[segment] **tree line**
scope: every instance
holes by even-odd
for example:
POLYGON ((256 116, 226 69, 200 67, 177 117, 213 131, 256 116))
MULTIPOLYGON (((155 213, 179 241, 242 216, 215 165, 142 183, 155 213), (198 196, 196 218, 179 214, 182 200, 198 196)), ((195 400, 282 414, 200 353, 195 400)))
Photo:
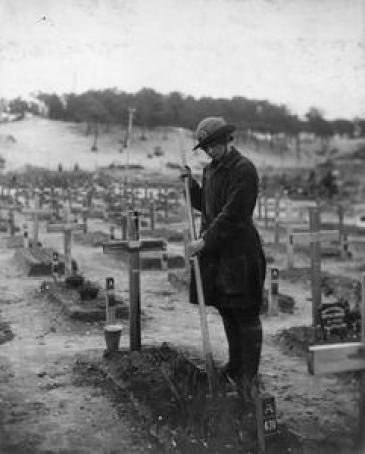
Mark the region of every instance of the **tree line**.
MULTIPOLYGON (((194 129, 200 120, 207 116, 222 116, 228 121, 237 125, 238 129, 245 131, 249 130, 273 135, 282 133, 287 136, 296 137, 303 131, 312 133, 324 140, 335 134, 352 136, 365 136, 365 118, 354 121, 343 118, 327 121, 319 108, 313 107, 309 109, 303 120, 288 110, 287 106, 274 104, 266 100, 256 100, 238 96, 229 99, 221 98, 202 97, 197 99, 192 96, 185 96, 178 92, 172 92, 166 95, 157 92, 150 88, 144 88, 134 94, 114 89, 90 90, 80 94, 71 93, 60 96, 54 93, 39 93, 36 97, 47 106, 49 119, 77 122, 86 122, 90 124, 117 124, 126 127, 128 120, 128 108, 135 107, 134 124, 144 128, 152 128, 158 126, 177 126, 194 129)), ((30 106, 19 97, 9 102, 10 111, 18 113, 28 108, 36 114, 37 106, 30 106)))

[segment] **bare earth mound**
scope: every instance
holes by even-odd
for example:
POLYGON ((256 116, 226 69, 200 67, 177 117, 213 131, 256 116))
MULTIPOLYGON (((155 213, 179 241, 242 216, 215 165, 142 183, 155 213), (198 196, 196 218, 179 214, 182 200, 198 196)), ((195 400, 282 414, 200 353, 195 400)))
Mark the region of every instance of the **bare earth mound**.
MULTIPOLYGON (((103 359, 99 357, 87 355, 80 356, 76 368, 92 367, 102 371, 104 375, 113 381, 123 394, 127 394, 132 401, 140 419, 159 448, 163 452, 199 453, 204 452, 214 453, 235 452, 256 452, 256 433, 255 408, 252 401, 235 392, 222 380, 218 386, 219 390, 216 396, 209 396, 207 385, 206 375, 181 353, 164 344, 160 348, 146 347, 140 352, 119 351, 110 359, 103 359)), ((270 453, 288 453, 289 446, 293 453, 301 452, 297 441, 284 427, 280 427, 279 432, 269 441, 270 453)))

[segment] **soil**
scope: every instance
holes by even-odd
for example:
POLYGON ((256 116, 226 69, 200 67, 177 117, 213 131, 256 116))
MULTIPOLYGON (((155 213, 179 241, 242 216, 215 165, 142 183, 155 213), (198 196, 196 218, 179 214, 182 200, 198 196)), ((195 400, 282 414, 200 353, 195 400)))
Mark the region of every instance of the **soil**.
MULTIPOLYGON (((81 355, 77 365, 91 367, 102 371, 106 377, 111 377, 118 388, 128 395, 136 408, 146 430, 155 440, 162 452, 213 453, 236 452, 257 452, 255 409, 255 402, 242 391, 238 392, 218 374, 215 395, 209 393, 205 372, 188 359, 189 352, 182 353, 164 344, 160 347, 145 347, 143 351, 130 352, 126 350, 117 352, 107 359, 100 360, 100 356, 81 355)), ((279 432, 267 442, 271 453, 302 452, 296 437, 291 434, 285 426, 281 426, 279 432)))
MULTIPOLYGON (((109 447, 110 452, 132 452, 135 448, 145 452, 159 447, 159 441, 147 431, 129 398, 120 389, 109 395, 105 388, 103 367, 87 370, 88 362, 94 368, 96 355, 99 362, 103 362, 104 341, 101 323, 74 321, 68 318, 59 305, 49 300, 40 290, 41 278, 25 278, 11 258, 15 252, 3 247, 0 258, 1 306, 3 319, 10 324, 15 337, 1 347, 1 370, 0 395, 3 403, 1 416, 3 420, 0 447, 6 451, 10 445, 14 452, 57 452, 55 439, 61 439, 65 452, 78 448, 80 452, 98 452, 100 446, 109 447), (133 437, 132 427, 141 429, 140 444, 133 437), (75 363, 82 353, 87 373, 75 363), (55 371, 55 378, 50 378, 47 371, 55 371), (79 388, 80 381, 85 380, 85 386, 79 388), (134 410, 128 410, 130 404, 134 410)), ((277 333, 297 326, 310 325, 311 313, 309 281, 299 277, 293 281, 284 279, 280 282, 280 292, 294 298, 296 303, 292 314, 281 313, 276 317, 263 316, 264 340, 261 368, 261 380, 266 390, 276 397, 279 428, 283 427, 298 441, 304 452, 352 453, 356 433, 358 392, 356 380, 345 382, 336 376, 317 377, 309 375, 303 354, 287 354, 278 343, 277 333)), ((189 359, 198 365, 202 365, 201 338, 197 308, 187 303, 186 286, 178 290, 168 282, 167 271, 143 271, 141 276, 142 306, 145 315, 142 325, 142 343, 144 348, 161 346, 166 341, 171 347, 188 353, 189 359)), ((116 291, 128 295, 128 267, 124 262, 103 254, 101 250, 73 242, 73 255, 77 258, 81 272, 89 279, 103 285, 107 276, 115 276, 116 291)), ((227 359, 227 347, 220 317, 213 308, 207 308, 213 354, 217 367, 222 366, 227 359)), ((338 262, 330 267, 326 262, 326 271, 350 278, 356 276, 353 270, 356 262, 338 262)), ((62 248, 62 237, 46 233, 42 225, 40 236, 46 246, 58 249, 62 248)), ((128 322, 121 319, 122 329, 121 347, 128 347, 128 322)))
POLYGON ((99 325, 72 322, 65 319, 59 307, 51 303, 38 289, 41 281, 37 279, 25 279, 10 260, 14 251, 1 249, 0 261, 1 296, 0 301, 2 313, 1 334, 6 333, 7 342, 0 346, 0 453, 54 453, 133 452, 140 453, 151 452, 151 444, 135 419, 135 412, 132 406, 119 395, 117 401, 100 375, 90 374, 86 377, 75 369, 76 353, 93 348, 104 348, 99 325), (14 335, 11 341, 9 324, 14 335))

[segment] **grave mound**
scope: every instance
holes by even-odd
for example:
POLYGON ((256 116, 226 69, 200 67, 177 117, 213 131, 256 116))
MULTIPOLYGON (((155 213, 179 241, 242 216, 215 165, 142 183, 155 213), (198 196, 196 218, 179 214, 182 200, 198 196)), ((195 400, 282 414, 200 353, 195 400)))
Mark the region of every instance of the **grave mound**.
MULTIPOLYGON (((16 249, 14 257, 16 263, 24 272, 28 276, 35 276, 50 275, 52 272, 53 253, 57 251, 51 248, 35 247, 27 248, 16 249)), ((59 254, 59 261, 58 270, 60 274, 64 274, 64 257, 59 254)), ((77 263, 73 259, 74 266, 77 267, 77 263)))
MULTIPOLYGON (((140 422, 155 442, 158 452, 198 453, 203 452, 217 453, 234 452, 257 452, 255 410, 254 402, 242 388, 239 393, 217 373, 217 393, 213 396, 209 395, 206 374, 183 353, 171 348, 165 343, 160 347, 145 347, 140 351, 133 352, 122 350, 113 354, 107 358, 93 357, 81 355, 77 359, 75 368, 79 371, 84 369, 86 374, 92 367, 110 379, 123 396, 127 396, 133 404, 140 422)), ((283 425, 279 427, 278 434, 272 436, 269 441, 270 452, 288 452, 289 447, 293 450, 300 445, 297 440, 283 425)))
POLYGON ((279 331, 274 337, 274 339, 282 349, 285 353, 295 355, 295 356, 306 357, 310 345, 318 344, 315 340, 314 329, 310 326, 294 326, 284 330, 279 331))
POLYGON ((73 239, 78 242, 84 245, 92 246, 93 247, 101 247, 103 243, 104 243, 110 240, 110 236, 107 234, 101 231, 94 231, 96 232, 80 233, 76 233, 73 235, 73 239))
POLYGON ((302 325, 300 326, 295 326, 278 332, 274 337, 275 342, 279 345, 284 352, 291 355, 302 357, 307 357, 308 349, 311 345, 327 345, 331 343, 352 342, 360 341, 360 339, 355 337, 342 339, 338 336, 333 336, 330 341, 325 341, 319 334, 319 338, 315 339, 314 328, 311 326, 306 326, 302 325))
POLYGON ((183 233, 172 229, 162 228, 157 228, 153 230, 147 229, 149 230, 144 230, 142 231, 143 235, 148 237, 155 238, 163 238, 167 240, 169 242, 183 242, 183 233))
MULTIPOLYGON (((100 288, 94 298, 83 298, 78 289, 67 288, 63 282, 47 282, 45 290, 49 298, 61 306, 66 314, 72 319, 88 322, 105 321, 106 314, 105 312, 106 298, 105 291, 100 288)), ((129 314, 128 306, 121 297, 116 297, 116 316, 121 319, 128 318, 129 314)), ((79 289, 83 289, 82 285, 79 289)))
POLYGON ((300 268, 296 268, 286 269, 280 270, 280 278, 287 280, 291 282, 305 281, 311 279, 311 268, 309 267, 302 267, 300 268))

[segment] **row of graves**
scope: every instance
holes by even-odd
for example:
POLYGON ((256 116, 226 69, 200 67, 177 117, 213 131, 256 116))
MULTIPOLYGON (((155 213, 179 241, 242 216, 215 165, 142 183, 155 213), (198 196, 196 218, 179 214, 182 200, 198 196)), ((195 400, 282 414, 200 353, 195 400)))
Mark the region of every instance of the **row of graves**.
POLYGON ((295 352, 300 356, 306 355, 308 362, 308 370, 310 374, 333 374, 354 372, 359 381, 358 436, 356 443, 356 452, 365 452, 365 344, 365 274, 360 272, 358 279, 332 274, 323 270, 323 260, 331 259, 342 265, 351 264, 355 245, 348 238, 356 229, 345 224, 345 206, 340 204, 333 209, 331 220, 323 222, 321 218, 327 207, 316 200, 290 200, 285 192, 276 194, 271 198, 263 191, 258 199, 254 215, 255 221, 262 235, 269 264, 269 283, 268 314, 277 315, 286 306, 280 307, 280 280, 310 282, 312 326, 296 326, 283 331, 276 337, 286 351, 295 352), (304 254, 310 266, 302 266, 304 254))
MULTIPOLYGON (((275 262, 281 256, 280 264, 270 266, 269 285, 279 289, 279 279, 298 280, 309 280, 311 289, 312 313, 312 327, 306 334, 308 342, 312 340, 324 342, 334 340, 358 339, 361 332, 361 287, 360 280, 352 279, 331 274, 322 270, 322 261, 329 258, 336 260, 340 264, 352 263, 353 254, 349 247, 349 241, 347 227, 344 222, 344 206, 338 205, 337 210, 338 218, 330 224, 321 222, 321 213, 324 209, 315 201, 291 201, 285 194, 282 198, 278 195, 272 199, 259 200, 255 212, 255 219, 264 239, 264 244, 269 262, 275 262), (303 262, 303 255, 308 257, 309 266, 298 266, 297 262, 303 262), (322 294, 325 298, 332 297, 331 301, 323 301, 322 294)), ((275 315, 280 309, 280 294, 276 289, 279 297, 274 303, 269 297, 269 312, 275 315)))
MULTIPOLYGON (((253 397, 253 407, 242 407, 242 398, 247 404, 247 395, 218 375, 214 392, 208 387, 205 369, 188 359, 181 353, 165 345, 160 348, 141 345, 141 322, 142 306, 140 286, 142 270, 169 270, 169 281, 186 285, 189 267, 184 255, 168 253, 169 243, 181 243, 185 237, 181 196, 179 186, 169 188, 147 184, 140 185, 112 182, 108 188, 90 187, 75 188, 65 191, 60 188, 44 188, 32 192, 24 188, 16 192, 0 189, 1 215, 7 228, 6 246, 17 248, 15 253, 26 274, 39 276, 48 275, 41 288, 53 300, 63 305, 70 316, 83 321, 102 321, 106 347, 101 366, 107 375, 123 369, 123 384, 118 384, 126 393, 126 386, 138 412, 143 406, 143 416, 157 441, 165 449, 183 448, 188 452, 205 448, 210 452, 225 452, 227 446, 231 449, 249 448, 258 452, 285 452, 300 444, 287 429, 277 425, 275 396, 258 392, 253 397), (72 238, 99 249, 102 253, 116 255, 127 265, 129 274, 129 297, 127 302, 115 291, 114 276, 106 276, 104 289, 83 276, 72 253, 72 238), (63 239, 63 252, 42 245, 38 238, 40 222, 47 222, 47 233, 60 235, 63 239), (118 349, 121 330, 120 319, 129 319, 130 347, 128 351, 118 349), (104 231, 89 229, 95 219, 102 221, 104 231), (29 221, 32 226, 30 235, 28 228, 29 221), (168 403, 165 396, 172 396, 168 403), (236 431, 237 423, 242 430, 236 431)), ((358 447, 365 450, 365 359, 365 283, 365 277, 345 283, 346 294, 337 293, 338 277, 322 272, 324 244, 333 249, 340 260, 351 260, 346 233, 343 208, 339 208, 337 227, 323 229, 320 206, 311 200, 301 204, 291 201, 285 194, 270 200, 266 195, 259 197, 254 220, 265 234, 265 246, 268 258, 272 258, 267 281, 265 317, 276 317, 281 311, 294 312, 295 299, 280 293, 280 279, 307 278, 311 284, 312 324, 296 331, 291 329, 282 336, 300 344, 308 356, 308 372, 312 374, 333 374, 352 371, 358 372, 360 389, 358 447), (298 247, 309 253, 310 266, 302 269, 295 266, 295 256, 298 247), (275 258, 279 253, 287 259, 277 266, 275 258), (323 295, 334 295, 334 300, 328 303, 323 301, 323 295)))
MULTIPOLYGON (((138 217, 138 235, 154 240, 159 247, 143 247, 138 253, 138 263, 141 270, 164 270, 178 268, 184 268, 186 263, 182 245, 183 235, 178 230, 161 227, 161 223, 181 221, 180 210, 180 193, 174 188, 167 188, 160 184, 150 185, 141 185, 112 182, 108 187, 97 186, 65 189, 56 187, 45 187, 33 190, 26 188, 2 188, 3 197, 2 202, 4 225, 9 236, 3 238, 7 246, 17 248, 16 261, 28 276, 52 275, 57 285, 53 285, 49 294, 56 294, 70 315, 80 319, 97 320, 104 319, 105 299, 103 295, 107 289, 99 289, 80 275, 76 260, 72 258, 72 240, 88 245, 99 248, 106 242, 118 238, 122 241, 129 241, 132 230, 130 219, 131 213, 138 217), (39 242, 39 228, 44 222, 47 226, 47 234, 58 234, 64 240, 62 253, 39 242), (67 287, 82 286, 76 298, 71 298, 62 286, 63 281, 67 287), (170 251, 167 247, 167 240, 179 246, 170 251), (88 228, 98 221, 99 230, 88 228), (102 298, 95 298, 99 294, 102 298), (64 292, 65 298, 61 296, 64 292)), ((131 259, 130 251, 127 247, 114 248, 112 252, 128 265, 131 259)), ((125 307, 119 310, 125 313, 125 307)), ((47 284, 48 291, 51 286, 47 284)))

